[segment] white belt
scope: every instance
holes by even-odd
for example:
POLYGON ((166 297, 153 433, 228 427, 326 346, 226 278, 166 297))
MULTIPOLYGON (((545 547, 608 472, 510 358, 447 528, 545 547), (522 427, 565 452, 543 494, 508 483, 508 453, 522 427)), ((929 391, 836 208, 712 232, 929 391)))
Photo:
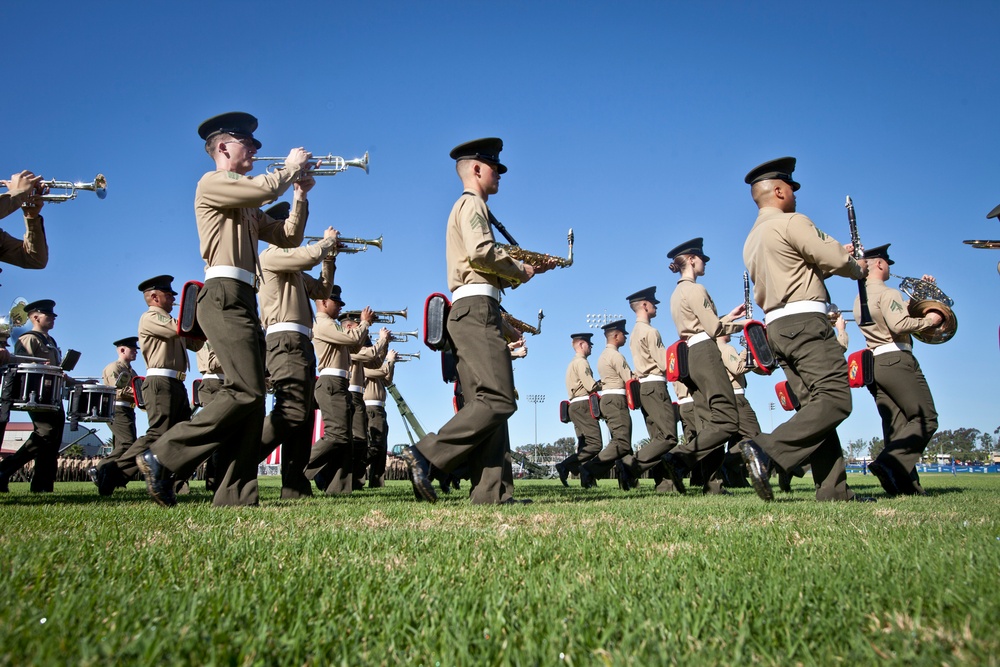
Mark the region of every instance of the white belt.
POLYGON ((693 397, 688 396, 690 397, 681 398, 677 401, 679 405, 684 404, 693 403, 694 401, 693 397))
POLYGON ((765 316, 765 324, 770 324, 774 321, 786 316, 805 313, 817 313, 828 314, 828 306, 825 302, 813 301, 796 301, 770 311, 765 316))
POLYGON ((350 392, 357 393, 363 393, 364 389, 363 386, 357 385, 349 385, 348 389, 349 389, 350 392))
POLYGON ((733 390, 735 395, 744 395, 746 391, 742 388, 738 388, 740 389, 735 389, 733 390))
POLYGON ((217 380, 224 381, 226 376, 222 373, 213 374, 209 373, 202 374, 202 380, 217 380))
POLYGON ((711 336, 706 332, 701 332, 690 337, 685 341, 689 347, 704 341, 711 340, 711 336))
POLYGON ((639 379, 639 383, 656 382, 664 382, 666 381, 665 377, 658 375, 650 375, 639 379))
POLYGON ((488 296, 500 303, 500 290, 488 284, 471 284, 469 285, 463 285, 459 287, 453 292, 452 301, 453 303, 459 299, 471 296, 488 296))
POLYGON ((134 404, 129 402, 123 401, 115 401, 115 405, 121 407, 127 407, 129 408, 134 407, 134 404))
POLYGON ((319 370, 319 376, 334 376, 347 379, 348 375, 348 371, 336 368, 327 368, 319 370))
POLYGON ((622 396, 626 395, 626 391, 623 387, 622 389, 605 389, 601 391, 602 396, 605 395, 622 395, 622 396))
POLYGON ((205 268, 205 276, 206 280, 214 278, 229 278, 237 280, 253 287, 255 286, 255 276, 252 272, 233 266, 213 266, 205 268))
POLYGON ((183 379, 184 373, 175 370, 160 368, 147 368, 146 372, 146 376, 161 376, 179 379, 183 379))
POLYGON ((366 406, 377 407, 385 407, 385 401, 375 400, 365 400, 364 402, 366 406))
POLYGON ((587 396, 583 396, 579 397, 571 398, 569 402, 574 403, 581 402, 589 400, 589 395, 587 396))
POLYGON ((873 354, 877 356, 886 353, 899 351, 912 352, 912 344, 892 343, 881 345, 873 349, 873 354))
POLYGON ((312 329, 301 324, 286 322, 272 324, 273 325, 267 326, 266 335, 271 335, 272 333, 287 332, 296 332, 311 338, 312 334, 312 329))

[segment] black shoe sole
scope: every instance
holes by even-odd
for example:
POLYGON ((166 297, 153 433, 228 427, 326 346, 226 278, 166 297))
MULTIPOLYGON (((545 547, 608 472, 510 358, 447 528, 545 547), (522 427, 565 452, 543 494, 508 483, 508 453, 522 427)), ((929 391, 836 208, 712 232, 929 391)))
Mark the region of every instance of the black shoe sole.
POLYGON ((165 497, 154 489, 155 485, 157 481, 153 478, 153 472, 150 466, 146 462, 142 454, 136 456, 136 463, 146 482, 147 491, 152 499, 158 504, 164 507, 171 507, 176 506, 177 502, 175 497, 165 497))
POLYGON ((672 483, 676 491, 682 495, 686 494, 686 488, 682 477, 673 463, 666 458, 662 458, 662 463, 667 473, 667 477, 672 483))
POLYGON ((881 486, 888 496, 893 497, 899 495, 899 492, 892 480, 889 471, 884 468, 880 465, 873 466, 869 463, 868 471, 877 478, 881 486))
POLYGON ((769 502, 774 500, 774 494, 769 482, 766 468, 759 459, 756 453, 749 443, 745 443, 740 446, 740 453, 746 465, 753 486, 758 496, 764 501, 769 502))
POLYGON ((404 448, 401 457, 407 464, 414 490, 417 493, 424 499, 432 503, 436 503, 438 499, 437 495, 429 478, 419 470, 419 466, 415 458, 408 448, 404 448))

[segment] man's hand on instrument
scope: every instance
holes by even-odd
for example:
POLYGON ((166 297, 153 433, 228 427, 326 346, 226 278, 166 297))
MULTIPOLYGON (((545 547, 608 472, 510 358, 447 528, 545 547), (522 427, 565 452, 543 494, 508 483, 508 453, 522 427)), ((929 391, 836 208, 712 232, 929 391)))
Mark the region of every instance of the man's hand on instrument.
POLYGON ((397 350, 389 350, 386 356, 386 361, 392 363, 396 363, 398 356, 397 350))
POLYGON ((927 319, 931 320, 933 328, 939 325, 944 321, 943 315, 939 312, 935 310, 928 310, 926 317, 927 319))
POLYGON ((374 311, 369 307, 371 306, 366 306, 361 312, 360 316, 360 320, 367 323, 370 327, 374 320, 374 311))
POLYGON ((532 265, 535 274, 542 273, 546 272, 557 267, 557 258, 551 257, 547 259, 542 264, 538 265, 532 265))
POLYGON ((516 340, 507 344, 512 358, 523 358, 527 356, 528 350, 525 339, 522 337, 516 340))
POLYGON ((315 177, 305 171, 306 175, 294 183, 294 199, 298 201, 307 201, 307 193, 312 189, 315 184, 315 177))
POLYGON ((390 337, 391 333, 389 329, 384 327, 379 330, 379 340, 386 340, 390 337))
POLYGON ((2 182, 12 194, 17 194, 31 191, 39 187, 42 180, 42 176, 37 176, 32 172, 28 170, 23 170, 22 172, 12 175, 10 180, 2 182))
POLYGON ((746 307, 745 304, 740 304, 728 313, 729 320, 732 321, 736 320, 744 316, 746 311, 746 307))
POLYGON ((844 318, 842 313, 838 313, 837 317, 833 324, 836 329, 839 333, 844 333, 846 330, 846 322, 844 318))
POLYGON ((937 282, 936 281, 934 277, 932 275, 924 274, 921 279, 922 280, 926 282, 933 283, 937 282))
POLYGON ((22 211, 26 219, 31 219, 40 217, 40 212, 45 202, 41 197, 48 192, 48 187, 36 187, 26 198, 22 205, 22 211))
POLYGON ((313 165, 308 161, 312 158, 312 154, 301 147, 291 149, 287 157, 284 162, 285 166, 289 168, 293 167, 297 167, 303 170, 307 170, 313 168, 313 165))

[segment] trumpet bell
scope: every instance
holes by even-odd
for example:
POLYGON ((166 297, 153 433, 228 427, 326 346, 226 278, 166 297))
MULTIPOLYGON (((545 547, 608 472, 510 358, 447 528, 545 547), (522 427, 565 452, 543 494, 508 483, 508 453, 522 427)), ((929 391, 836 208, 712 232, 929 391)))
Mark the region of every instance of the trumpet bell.
POLYGON ((908 312, 911 317, 919 318, 926 317, 929 312, 938 312, 943 318, 942 323, 932 329, 912 332, 913 337, 926 344, 942 344, 952 339, 957 331, 957 317, 950 306, 941 301, 929 299, 911 300, 908 306, 908 312))
POLYGON ((107 181, 103 174, 98 174, 94 182, 94 191, 97 197, 102 200, 106 198, 107 194, 107 181))

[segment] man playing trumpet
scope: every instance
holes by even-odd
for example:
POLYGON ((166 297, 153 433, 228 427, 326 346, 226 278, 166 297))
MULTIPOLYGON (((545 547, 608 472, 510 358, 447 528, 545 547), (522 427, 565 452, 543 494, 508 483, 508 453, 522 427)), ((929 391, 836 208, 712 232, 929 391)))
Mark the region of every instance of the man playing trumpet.
MULTIPOLYGON (((264 279, 259 293, 263 325, 266 329, 266 366, 275 394, 274 408, 265 419, 261 440, 260 460, 265 459, 276 447, 281 446, 282 498, 296 498, 312 495, 310 482, 304 475, 309 458, 310 440, 312 433, 316 359, 312 341, 313 318, 310 299, 322 299, 330 295, 335 275, 335 253, 338 231, 329 226, 318 243, 292 248, 282 248, 271 244, 259 256, 264 279), (318 264, 323 265, 318 279, 305 272, 318 264)), ((269 208, 267 213, 277 219, 286 219, 290 211, 288 203, 269 208)))
POLYGON ((216 169, 204 175, 197 185, 194 204, 202 255, 206 262, 206 278, 198 299, 198 322, 218 355, 226 380, 217 398, 189 421, 173 426, 138 462, 147 480, 148 490, 155 501, 167 507, 176 504, 172 486, 172 477, 186 478, 214 451, 221 450, 221 475, 213 502, 214 506, 258 504, 257 468, 265 409, 263 343, 255 290, 259 277, 257 242, 262 239, 279 247, 293 248, 301 244, 308 212, 307 194, 316 181, 309 175, 311 154, 302 148, 292 149, 281 168, 257 177, 246 176, 253 168, 253 157, 262 144, 253 136, 258 120, 248 113, 232 112, 208 119, 197 130, 216 169), (276 220, 262 212, 259 207, 274 201, 294 184, 294 203, 288 220, 276 220))
MULTIPOLYGON (((923 318, 910 317, 900 291, 886 286, 893 262, 889 257, 887 244, 866 250, 864 260, 868 268, 867 287, 868 305, 874 324, 861 328, 867 344, 875 356, 874 383, 869 386, 882 420, 884 449, 868 466, 888 495, 924 495, 915 468, 938 426, 937 413, 929 387, 918 362, 912 353, 912 332, 931 329, 941 324, 943 316, 932 310, 923 318)), ((860 320, 860 300, 856 299, 854 307, 855 320, 860 320)), ((933 282, 933 276, 924 275, 923 280, 933 282)))

